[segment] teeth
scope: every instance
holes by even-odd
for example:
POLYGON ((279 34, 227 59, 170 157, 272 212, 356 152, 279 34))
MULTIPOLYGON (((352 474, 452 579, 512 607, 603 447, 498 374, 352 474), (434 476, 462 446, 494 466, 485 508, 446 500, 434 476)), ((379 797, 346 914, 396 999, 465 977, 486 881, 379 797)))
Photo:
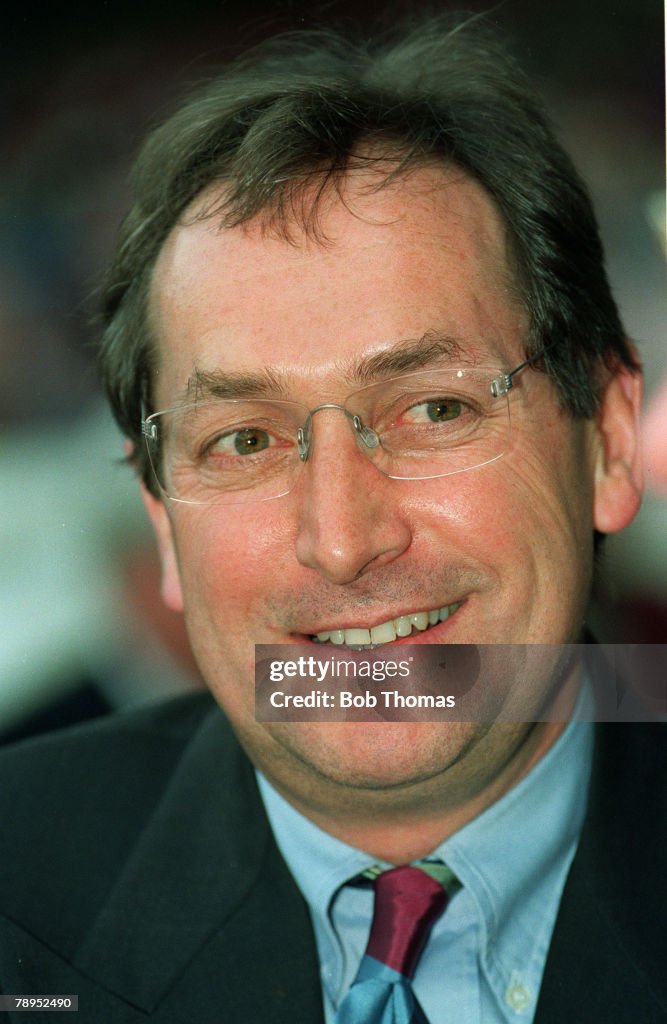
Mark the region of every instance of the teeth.
POLYGON ((396 636, 403 638, 409 636, 412 631, 412 625, 409 616, 400 616, 395 621, 396 636))
POLYGON ((370 631, 371 641, 374 644, 382 644, 393 641, 396 636, 395 627, 393 621, 389 621, 378 626, 372 627, 370 631))
POLYGON ((368 629, 355 627, 343 630, 322 631, 314 637, 318 642, 357 647, 365 647, 389 643, 396 639, 410 636, 414 628, 419 631, 423 631, 439 622, 444 621, 460 607, 460 602, 434 610, 406 614, 368 629))
POLYGON ((345 636, 345 643, 348 645, 363 645, 370 644, 371 640, 370 635, 370 630, 363 628, 353 628, 344 630, 345 636))

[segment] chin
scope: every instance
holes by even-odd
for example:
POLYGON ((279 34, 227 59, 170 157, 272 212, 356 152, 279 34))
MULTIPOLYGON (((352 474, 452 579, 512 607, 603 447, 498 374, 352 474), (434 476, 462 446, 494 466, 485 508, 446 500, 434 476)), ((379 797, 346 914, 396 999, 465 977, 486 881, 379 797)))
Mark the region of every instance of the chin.
POLYGON ((409 787, 444 774, 456 764, 478 734, 486 731, 485 727, 472 723, 458 723, 396 722, 392 723, 345 722, 341 723, 293 723, 267 726, 267 731, 273 741, 274 749, 281 747, 281 761, 292 760, 295 771, 299 769, 337 786, 352 789, 382 790, 409 787))

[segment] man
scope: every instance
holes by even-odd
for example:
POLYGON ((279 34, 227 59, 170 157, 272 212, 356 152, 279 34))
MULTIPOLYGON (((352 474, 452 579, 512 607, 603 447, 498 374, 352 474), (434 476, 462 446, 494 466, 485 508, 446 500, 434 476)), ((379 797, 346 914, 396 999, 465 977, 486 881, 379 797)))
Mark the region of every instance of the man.
POLYGON ((254 710, 254 644, 377 644, 568 644, 581 639, 596 542, 630 523, 639 505, 636 423, 641 377, 609 292, 590 200, 515 65, 482 27, 438 20, 365 48, 326 35, 279 40, 216 79, 149 138, 135 172, 136 201, 123 232, 108 288, 102 364, 111 401, 126 434, 161 552, 164 601, 184 613, 195 656, 216 701, 197 697, 17 749, 3 760, 5 843, 3 854, 3 992, 77 993, 85 1021, 232 1021, 658 1021, 666 1009, 659 936, 658 742, 653 726, 593 729, 584 722, 591 696, 576 663, 535 673, 522 722, 260 722, 254 710), (403 887, 429 904, 408 939, 410 965, 397 960, 398 926, 381 893, 401 904, 403 887))

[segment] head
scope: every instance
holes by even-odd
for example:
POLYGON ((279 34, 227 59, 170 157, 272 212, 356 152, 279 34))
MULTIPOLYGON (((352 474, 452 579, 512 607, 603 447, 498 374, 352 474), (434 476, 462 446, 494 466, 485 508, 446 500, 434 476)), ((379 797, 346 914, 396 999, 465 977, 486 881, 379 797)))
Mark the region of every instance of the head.
MULTIPOLYGON (((162 553, 164 599, 185 612, 193 648, 205 676, 254 759, 285 789, 316 790, 413 792, 449 777, 454 800, 494 778, 527 732, 472 726, 259 726, 253 719, 253 644, 305 640, 325 630, 376 626, 400 615, 458 604, 455 614, 420 637, 425 642, 563 643, 578 638, 591 582, 594 532, 613 532, 631 520, 639 503, 634 428, 639 389, 638 369, 609 291, 595 219, 586 192, 518 68, 483 27, 436 20, 371 45, 354 45, 326 34, 293 36, 264 47, 208 85, 148 139, 135 170, 136 203, 126 223, 108 286, 102 364, 112 406, 131 443, 162 553), (345 416, 324 410, 316 415, 313 453, 289 493, 272 500, 220 507, 176 505, 159 493, 139 433, 142 415, 195 399, 191 381, 262 376, 272 395, 312 407, 344 402, 351 390, 394 373, 456 365, 510 369, 531 358, 511 395, 512 443, 503 458, 473 471, 427 480, 391 480, 360 452, 345 416)), ((546 694, 553 680, 536 682, 546 694)))

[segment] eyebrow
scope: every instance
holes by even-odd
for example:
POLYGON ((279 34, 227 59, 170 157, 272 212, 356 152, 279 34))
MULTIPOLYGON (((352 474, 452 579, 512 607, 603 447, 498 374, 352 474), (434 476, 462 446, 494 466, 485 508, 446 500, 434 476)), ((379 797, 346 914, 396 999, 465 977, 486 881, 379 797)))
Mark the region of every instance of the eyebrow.
MULTIPOLYGON (((460 343, 453 338, 434 331, 428 331, 420 337, 399 342, 390 348, 363 358, 354 366, 343 371, 344 376, 349 385, 358 386, 447 362, 450 366, 454 359, 458 364, 469 365, 472 361, 470 355, 465 355, 460 343)), ((208 398, 248 398, 271 397, 287 398, 290 392, 288 376, 278 371, 268 367, 258 371, 231 371, 216 369, 209 371, 196 367, 188 381, 186 389, 186 398, 198 401, 208 398)))
POLYGON ((470 362, 469 356, 465 357, 460 343, 450 336, 440 334, 434 331, 428 331, 419 338, 400 342, 391 348, 364 358, 357 364, 349 378, 352 383, 365 384, 381 379, 446 362, 450 364, 454 360, 466 363, 470 362))
POLYGON ((280 375, 270 368, 265 368, 260 371, 225 371, 218 369, 207 371, 196 367, 188 381, 186 389, 186 397, 198 401, 208 398, 228 398, 287 397, 287 388, 280 375))

